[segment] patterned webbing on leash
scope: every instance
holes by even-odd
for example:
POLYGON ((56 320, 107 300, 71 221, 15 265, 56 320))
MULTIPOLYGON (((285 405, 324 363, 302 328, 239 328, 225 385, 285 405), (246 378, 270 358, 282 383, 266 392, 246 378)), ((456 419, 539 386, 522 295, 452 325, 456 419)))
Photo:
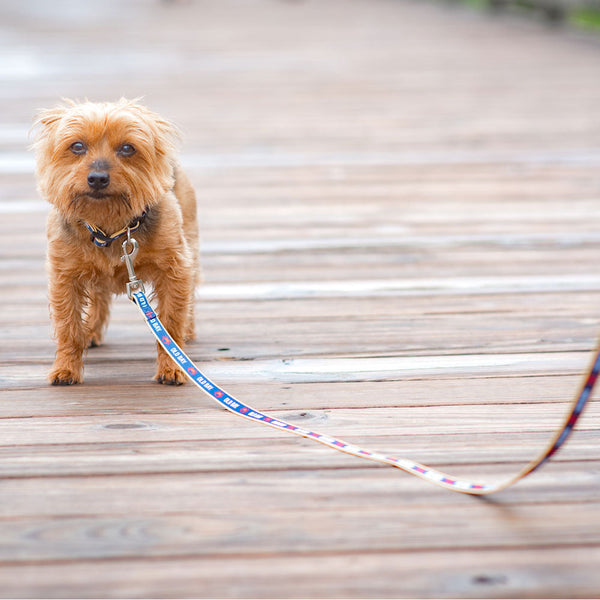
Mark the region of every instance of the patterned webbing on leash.
POLYGON ((412 461, 408 459, 389 456, 381 453, 367 450, 327 435, 308 430, 269 416, 234 398, 206 377, 175 342, 166 330, 151 307, 143 291, 134 291, 131 295, 132 300, 139 307, 156 339, 192 382, 227 410, 252 421, 260 422, 276 429, 314 440, 331 448, 359 457, 393 466, 442 487, 467 494, 480 495, 493 493, 509 486, 533 472, 549 459, 565 442, 572 431, 590 396, 600 370, 600 347, 596 351, 590 368, 579 393, 571 404, 567 418, 552 438, 545 450, 516 475, 508 480, 493 484, 476 483, 453 477, 438 470, 412 461))

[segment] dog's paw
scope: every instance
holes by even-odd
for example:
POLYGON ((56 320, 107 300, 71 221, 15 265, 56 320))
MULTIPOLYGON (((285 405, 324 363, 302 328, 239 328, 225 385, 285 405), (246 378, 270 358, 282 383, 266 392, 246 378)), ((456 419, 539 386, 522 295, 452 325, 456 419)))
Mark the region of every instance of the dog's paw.
POLYGON ((163 368, 159 368, 154 378, 155 381, 161 384, 170 385, 181 385, 185 383, 186 377, 184 373, 179 369, 175 367, 171 367, 170 365, 163 368))
POLYGON ((57 368, 52 371, 49 376, 49 382, 54 386, 61 386, 72 385, 82 383, 83 379, 82 375, 80 373, 76 373, 68 369, 62 368, 57 368))
POLYGON ((88 344, 88 348, 94 348, 99 347, 102 343, 102 339, 101 335, 97 334, 92 334, 88 344))

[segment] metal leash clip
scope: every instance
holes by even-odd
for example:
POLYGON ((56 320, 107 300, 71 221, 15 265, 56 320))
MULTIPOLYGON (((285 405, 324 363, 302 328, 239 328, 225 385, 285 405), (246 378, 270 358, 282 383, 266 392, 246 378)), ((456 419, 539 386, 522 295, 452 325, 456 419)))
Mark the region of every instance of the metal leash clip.
POLYGON ((127 234, 127 239, 122 243, 123 254, 121 257, 121 261, 125 262, 129 277, 129 281, 127 284, 127 294, 129 299, 133 301, 133 294, 136 292, 145 292, 142 281, 138 280, 133 267, 133 262, 135 259, 139 250, 139 246, 135 238, 131 238, 130 231, 128 227, 127 234), (128 245, 131 245, 131 252, 128 252, 128 245))

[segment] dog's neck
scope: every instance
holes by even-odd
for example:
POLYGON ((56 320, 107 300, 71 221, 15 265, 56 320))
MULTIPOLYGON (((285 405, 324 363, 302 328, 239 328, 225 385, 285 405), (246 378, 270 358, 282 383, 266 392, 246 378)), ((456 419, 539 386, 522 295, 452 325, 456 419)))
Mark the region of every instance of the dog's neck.
POLYGON ((109 246, 115 241, 130 233, 132 233, 138 230, 144 222, 150 209, 147 207, 140 216, 135 217, 124 227, 112 234, 108 234, 96 225, 85 222, 83 223, 90 233, 90 239, 96 246, 105 248, 109 246))

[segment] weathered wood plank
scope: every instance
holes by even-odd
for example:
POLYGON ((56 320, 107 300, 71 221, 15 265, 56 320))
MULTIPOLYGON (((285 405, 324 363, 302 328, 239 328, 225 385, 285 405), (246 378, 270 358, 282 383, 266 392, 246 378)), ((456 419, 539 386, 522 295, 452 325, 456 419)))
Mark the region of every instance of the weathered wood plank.
MULTIPOLYGON (((17 479, 82 476, 86 477, 110 475, 179 474, 222 472, 295 471, 306 469, 374 469, 373 464, 323 447, 313 442, 292 438, 273 438, 258 444, 255 437, 230 439, 204 439, 168 441, 126 441, 59 444, 32 444, 13 447, 0 447, 0 474, 6 478, 17 479)), ((433 436, 405 434, 401 436, 362 434, 351 439, 369 448, 375 448, 450 471, 452 475, 489 479, 499 460, 505 467, 505 476, 514 475, 541 451, 550 440, 550 431, 516 434, 440 434, 433 436)), ((583 479, 587 479, 594 460, 599 460, 596 430, 578 431, 556 460, 567 463, 565 469, 576 473, 584 472, 583 479)), ((122 420, 111 426, 123 429, 139 427, 141 423, 122 420)), ((563 480, 555 478, 550 480, 567 498, 572 492, 562 484, 563 480)), ((387 468, 389 478, 409 476, 387 468)), ((420 484, 421 493, 427 493, 427 486, 420 484)))
MULTIPOLYGON (((555 404, 514 404, 509 411, 505 405, 467 406, 457 405, 399 408, 328 409, 308 411, 271 410, 270 415, 302 427, 342 438, 350 436, 424 434, 431 436, 438 434, 473 434, 498 433, 509 434, 520 429, 527 431, 551 431, 558 427, 566 413, 566 407, 555 404)), ((47 444, 85 443, 91 435, 100 442, 167 441, 205 439, 222 439, 224 435, 238 437, 269 438, 287 435, 270 427, 247 422, 242 419, 233 419, 231 414, 222 409, 214 411, 211 406, 187 413, 183 420, 180 415, 158 414, 135 420, 136 427, 121 429, 113 416, 100 416, 92 415, 37 419, 33 418, 0 420, 0 438, 5 445, 25 445, 37 442, 43 436, 47 444)), ((578 429, 596 428, 600 407, 593 403, 586 413, 586 419, 578 429)), ((140 413, 123 413, 119 416, 126 422, 140 413)))
MULTIPOLYGON (((529 308, 522 312, 508 308, 509 298, 499 301, 497 297, 473 303, 465 298, 462 312, 457 297, 447 305, 422 300, 427 292, 397 302, 398 313, 394 315, 395 301, 364 297, 361 302, 349 302, 333 298, 319 301, 317 291, 303 302, 295 301, 287 305, 278 304, 268 316, 272 301, 255 300, 245 319, 238 316, 251 302, 217 308, 217 301, 208 306, 199 303, 199 311, 203 316, 197 327, 197 340, 189 346, 189 355, 199 363, 224 359, 259 360, 297 359, 306 360, 315 355, 371 357, 382 356, 439 356, 452 353, 470 355, 513 354, 523 352, 540 354, 540 363, 547 359, 546 354, 573 351, 581 360, 565 361, 565 368, 571 369, 575 363, 585 367, 585 355, 594 347, 597 321, 591 317, 593 309, 570 312, 566 296, 553 313, 538 314, 529 308), (361 314, 362 306, 371 305, 367 314, 361 314), (413 308, 415 303, 422 304, 419 312, 413 308), (267 335, 256 335, 259 328, 267 335)), ((136 309, 128 304, 115 311, 107 333, 105 346, 88 352, 88 366, 120 360, 127 356, 134 360, 148 360, 154 355, 154 343, 136 309)), ((5 333, 18 337, 20 343, 4 347, 0 352, 4 364, 53 360, 54 348, 46 310, 40 308, 38 318, 4 323, 5 333)), ((521 302, 530 306, 536 301, 546 301, 543 294, 521 302)), ((248 365, 240 365, 239 370, 243 373, 248 365)), ((406 368, 399 359, 399 371, 406 368)))
POLYGON ((450 494, 414 478, 233 417, 191 386, 174 389, 151 384, 155 350, 145 326, 124 297, 116 301, 105 345, 87 356, 86 384, 69 389, 48 387, 44 378, 54 355, 47 309, 44 230, 48 206, 37 198, 26 134, 34 108, 53 105, 62 96, 102 98, 145 95, 148 105, 178 122, 184 132, 183 162, 198 192, 206 283, 198 292, 198 337, 189 352, 218 382, 249 403, 297 423, 391 453, 413 457, 469 478, 508 477, 545 445, 577 387, 596 337, 600 280, 596 274, 600 111, 598 47, 527 24, 517 26, 430 3, 332 0, 320 2, 103 3, 26 4, 8 0, 0 5, 0 176, 0 479, 0 597, 595 597, 599 589, 598 404, 593 402, 565 450, 535 476, 487 501, 450 494))
MULTIPOLYGON (((449 494, 401 471, 346 457, 344 463, 328 464, 316 458, 305 468, 264 468, 257 453, 257 464, 247 472, 241 469, 233 470, 209 469, 181 473, 175 472, 99 474, 86 477, 60 476, 7 478, 3 484, 18 502, 4 503, 1 508, 2 521, 23 521, 33 517, 81 518, 158 515, 204 513, 233 514, 270 513, 274 523, 279 518, 279 512, 307 510, 316 519, 321 509, 333 510, 337 507, 347 510, 373 506, 374 519, 377 514, 401 517, 403 506, 427 512, 439 508, 464 516, 471 506, 479 505, 491 520, 496 513, 511 512, 512 506, 538 507, 541 517, 552 513, 553 504, 597 503, 598 458, 580 462, 564 460, 553 463, 537 475, 501 493, 496 499, 483 500, 459 494, 449 494), (572 490, 575 486, 581 494, 574 503, 572 490), (110 502, 102 491, 110 491, 110 502), (40 488, 48 493, 40 496, 40 488), (567 485, 557 485, 562 479, 567 485)), ((491 463, 485 464, 463 464, 459 469, 467 476, 482 479, 502 479, 515 474, 515 463, 491 463)), ((590 531, 597 532, 597 517, 589 517, 590 531)), ((304 443, 302 452, 310 459, 311 446, 304 443)), ((338 456, 321 449, 325 456, 338 456)))
MULTIPOLYGON (((517 376, 513 373, 476 376, 457 375, 448 377, 438 376, 419 378, 411 377, 395 380, 361 381, 344 381, 288 384, 269 381, 251 382, 237 380, 234 364, 225 379, 228 391, 239 399, 267 411, 284 408, 301 411, 336 409, 340 408, 433 406, 559 403, 564 406, 573 398, 581 379, 580 375, 564 375, 558 374, 517 376)), ((9 387, 0 392, 0 418, 36 418, 90 415, 92 411, 95 415, 156 414, 178 414, 209 409, 220 410, 217 406, 193 386, 176 389, 158 387, 147 379, 147 373, 138 371, 119 382, 119 393, 109 395, 108 383, 101 381, 89 382, 73 390, 58 392, 53 387, 31 381, 19 387, 9 387)), ((111 376, 121 378, 123 370, 117 369, 111 376)), ((107 367, 112 373, 112 362, 107 367)))
MULTIPOLYGON (((395 515, 395 510, 364 511, 360 506, 351 508, 319 506, 317 510, 289 508, 272 517, 272 508, 244 507, 244 488, 230 491, 238 500, 239 510, 170 513, 168 505, 164 507, 162 514, 70 517, 49 519, 29 517, 23 522, 15 518, 0 523, 3 540, 0 557, 3 562, 66 560, 76 556, 80 559, 172 558, 193 556, 270 555, 284 552, 292 546, 297 553, 323 552, 328 553, 349 552, 358 547, 365 553, 380 552, 418 551, 424 547, 434 550, 471 549, 475 538, 481 550, 504 548, 509 550, 515 546, 550 547, 559 542, 567 546, 596 546, 600 541, 600 530, 589 526, 598 517, 598 501, 579 503, 575 512, 570 502, 553 504, 553 510, 563 515, 559 521, 552 519, 537 505, 512 505, 508 511, 494 511, 484 504, 476 502, 459 510, 440 510, 440 506, 402 506, 402 516, 395 515), (458 526, 462 535, 454 537, 450 533, 458 526)), ((143 498, 138 498, 137 505, 143 504, 143 498)), ((213 490, 207 485, 205 494, 213 490)))
POLYGON ((506 551, 455 549, 450 553, 442 551, 378 552, 362 554, 290 554, 166 559, 153 559, 150 570, 146 560, 90 561, 0 565, 0 578, 7 583, 4 588, 7 597, 23 597, 23 589, 29 590, 32 597, 48 597, 78 598, 89 596, 121 598, 154 596, 168 598, 188 596, 217 597, 298 598, 316 597, 339 598, 408 598, 419 597, 425 589, 430 596, 438 598, 525 597, 595 597, 598 583, 594 575, 600 555, 595 547, 571 547, 568 552, 561 548, 512 548, 509 553, 514 559, 508 563, 506 551), (340 579, 331 576, 340 573, 340 579))

